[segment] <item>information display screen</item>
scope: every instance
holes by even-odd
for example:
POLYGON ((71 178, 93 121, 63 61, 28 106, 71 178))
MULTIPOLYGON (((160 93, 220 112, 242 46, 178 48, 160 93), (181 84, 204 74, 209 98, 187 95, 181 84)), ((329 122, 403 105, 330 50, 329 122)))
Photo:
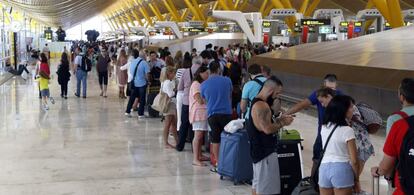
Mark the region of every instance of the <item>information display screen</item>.
POLYGON ((333 33, 333 28, 330 26, 320 26, 319 29, 319 33, 322 34, 329 34, 333 33))
POLYGON ((331 25, 331 20, 329 19, 302 19, 301 22, 302 27, 303 25, 312 26, 324 26, 329 25, 327 26, 331 25))

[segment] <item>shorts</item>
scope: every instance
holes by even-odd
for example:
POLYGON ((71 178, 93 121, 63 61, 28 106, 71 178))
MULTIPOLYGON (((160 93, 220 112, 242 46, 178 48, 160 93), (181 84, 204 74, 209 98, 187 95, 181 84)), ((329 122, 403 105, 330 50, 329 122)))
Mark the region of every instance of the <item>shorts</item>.
POLYGON ((49 89, 44 89, 42 90, 41 91, 41 96, 44 97, 50 97, 50 93, 49 89))
POLYGON ((204 121, 195 121, 192 123, 193 131, 208 131, 208 124, 206 120, 204 121))
POLYGON ((232 119, 232 115, 228 114, 214 114, 208 118, 208 125, 210 126, 211 130, 209 133, 210 133, 211 143, 218 144, 216 143, 220 143, 221 139, 221 133, 224 129, 224 128, 232 119))
POLYGON ((102 85, 108 85, 108 71, 104 71, 106 72, 98 72, 98 76, 99 84, 102 85))
POLYGON ((348 162, 332 162, 330 163, 322 163, 319 169, 319 186, 322 188, 333 188, 337 189, 344 188, 349 188, 354 186, 354 175, 352 167, 348 162))
POLYGON ((280 175, 279 168, 278 157, 277 153, 273 153, 268 156, 262 160, 258 162, 253 164, 253 176, 252 187, 256 192, 256 193, 261 195, 280 194, 281 188, 280 175))

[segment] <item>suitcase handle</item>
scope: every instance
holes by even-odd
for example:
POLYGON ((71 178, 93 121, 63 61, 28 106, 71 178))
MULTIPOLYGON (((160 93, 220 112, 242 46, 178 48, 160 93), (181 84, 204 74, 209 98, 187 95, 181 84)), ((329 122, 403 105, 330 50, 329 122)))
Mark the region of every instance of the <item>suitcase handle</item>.
POLYGON ((374 176, 372 178, 372 195, 379 195, 380 193, 380 177, 374 176))

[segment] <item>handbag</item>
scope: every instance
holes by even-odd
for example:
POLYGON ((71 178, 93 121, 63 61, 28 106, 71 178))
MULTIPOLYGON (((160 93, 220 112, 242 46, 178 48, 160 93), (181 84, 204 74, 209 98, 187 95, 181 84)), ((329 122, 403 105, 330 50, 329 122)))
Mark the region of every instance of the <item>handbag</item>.
POLYGON ((135 68, 133 76, 131 81, 129 83, 128 81, 127 87, 130 92, 135 89, 135 85, 134 83, 137 71, 138 68, 142 60, 142 58, 137 64, 136 68, 135 68))
POLYGON ((168 110, 170 101, 171 101, 167 94, 163 92, 162 91, 162 84, 160 90, 160 91, 154 99, 153 104, 151 106, 153 109, 157 111, 162 113, 166 113, 168 110))
POLYGON ((319 169, 327 147, 330 140, 333 134, 339 125, 336 125, 329 135, 325 144, 320 155, 320 157, 317 162, 316 169, 312 172, 311 177, 311 182, 313 187, 315 191, 319 192, 319 183, 318 185, 319 177, 319 169))

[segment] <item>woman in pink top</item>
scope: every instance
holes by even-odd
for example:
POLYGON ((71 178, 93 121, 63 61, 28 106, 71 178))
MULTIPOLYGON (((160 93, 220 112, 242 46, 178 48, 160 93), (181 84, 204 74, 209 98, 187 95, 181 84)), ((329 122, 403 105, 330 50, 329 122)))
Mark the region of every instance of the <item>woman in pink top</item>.
POLYGON ((190 111, 189 116, 189 120, 193 127, 193 130, 195 133, 193 141, 193 152, 194 150, 193 165, 196 166, 207 166, 201 162, 203 159, 201 151, 201 146, 203 138, 205 133, 208 129, 207 116, 207 107, 203 99, 200 94, 200 87, 202 82, 208 79, 209 75, 208 68, 203 66, 196 71, 195 75, 194 80, 191 86, 189 96, 189 107, 190 111))

